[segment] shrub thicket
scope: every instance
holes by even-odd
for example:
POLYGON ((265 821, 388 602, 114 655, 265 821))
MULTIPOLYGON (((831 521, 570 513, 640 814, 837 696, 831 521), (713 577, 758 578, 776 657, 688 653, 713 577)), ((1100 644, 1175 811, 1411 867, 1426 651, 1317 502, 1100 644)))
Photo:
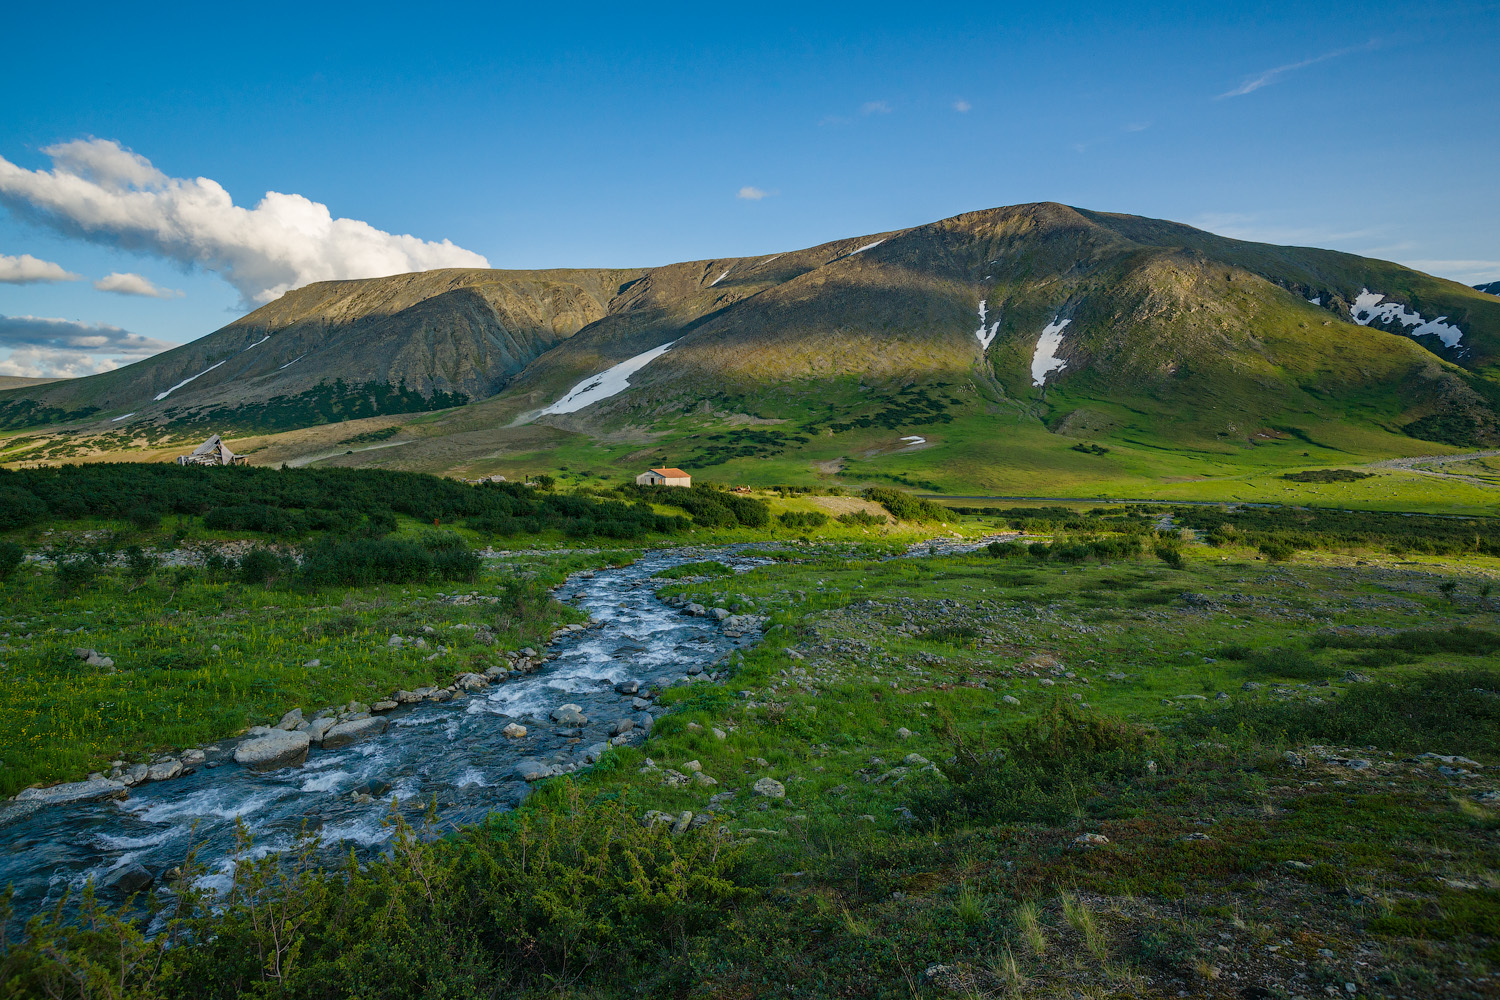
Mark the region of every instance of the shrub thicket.
POLYGON ((949 782, 924 784, 916 790, 910 807, 918 819, 931 826, 947 823, 1058 822, 1072 815, 1102 782, 1125 779, 1145 772, 1150 757, 1161 755, 1160 739, 1149 730, 1106 716, 1083 712, 1059 700, 1043 713, 1014 730, 1001 733, 993 743, 964 736, 948 724, 944 733, 954 752, 949 762, 939 765, 949 782))
POLYGON ((630 484, 620 488, 622 493, 654 504, 674 506, 687 511, 700 527, 717 528, 730 528, 740 526, 755 528, 767 527, 770 522, 770 507, 763 501, 699 484, 689 488, 630 484))
POLYGON ((893 489, 878 487, 871 487, 863 492, 864 499, 881 504, 895 519, 922 523, 936 521, 947 521, 953 519, 953 514, 946 508, 933 502, 893 489))
MULTIPOLYGON (((291 536, 317 531, 377 536, 395 529, 397 514, 427 523, 464 521, 477 530, 506 535, 556 530, 577 537, 639 538, 648 533, 685 530, 687 519, 654 514, 649 505, 582 495, 549 493, 516 483, 487 482, 476 486, 423 474, 371 469, 276 469, 257 467, 214 468, 161 464, 103 463, 0 472, 0 531, 48 519, 119 518, 150 527, 169 514, 203 517, 208 528, 291 536)), ((764 527, 767 509, 763 503, 725 494, 715 501, 717 508, 730 510, 735 522, 764 527)))
POLYGON ((791 529, 815 529, 824 526, 830 520, 827 514, 815 511, 805 512, 790 511, 778 515, 777 519, 783 527, 791 529))

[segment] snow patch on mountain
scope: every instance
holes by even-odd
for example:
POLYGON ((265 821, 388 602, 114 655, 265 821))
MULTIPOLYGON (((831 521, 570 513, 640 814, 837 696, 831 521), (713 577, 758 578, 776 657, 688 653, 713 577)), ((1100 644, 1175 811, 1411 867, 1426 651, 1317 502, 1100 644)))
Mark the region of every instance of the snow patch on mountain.
POLYGON ((190 383, 203 375, 207 374, 227 362, 231 358, 227 358, 172 386, 168 389, 158 394, 154 398, 157 402, 166 398, 172 393, 190 383))
POLYGON ((982 352, 986 351, 995 338, 1000 324, 997 319, 987 330, 986 326, 987 312, 987 300, 981 300, 978 311, 980 321, 979 328, 975 331, 975 335, 979 342, 982 352))
POLYGON ((1416 337, 1430 334, 1438 336, 1447 348, 1458 346, 1463 333, 1457 326, 1446 323, 1447 315, 1428 320, 1399 302, 1383 302, 1385 295, 1363 288, 1350 309, 1354 323, 1365 326, 1376 320, 1386 323, 1397 322, 1401 324, 1406 335, 1416 337))
POLYGON ((674 345, 673 341, 628 359, 575 385, 569 393, 541 411, 541 415, 572 413, 594 403, 613 396, 630 387, 629 377, 667 352, 674 345))
POLYGON ((1057 357, 1056 352, 1060 348, 1063 331, 1071 319, 1056 319, 1044 328, 1035 348, 1031 365, 1031 372, 1034 386, 1043 386, 1049 373, 1063 370, 1066 366, 1066 361, 1057 357))

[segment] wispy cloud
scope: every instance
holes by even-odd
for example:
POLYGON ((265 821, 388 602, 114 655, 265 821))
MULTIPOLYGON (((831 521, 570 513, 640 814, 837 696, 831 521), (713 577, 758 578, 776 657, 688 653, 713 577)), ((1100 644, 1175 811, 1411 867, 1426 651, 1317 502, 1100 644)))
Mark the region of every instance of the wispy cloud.
POLYGON ((28 316, 0 316, 0 350, 9 350, 9 356, 0 363, 0 374, 34 377, 76 377, 114 369, 171 348, 173 344, 147 337, 107 324, 90 324, 62 319, 28 316))
POLYGON ((1344 48, 1324 53, 1301 61, 1272 68, 1246 78, 1240 85, 1229 91, 1219 95, 1216 99, 1222 99, 1243 96, 1275 83, 1286 75, 1317 64, 1357 52, 1368 51, 1376 47, 1376 42, 1372 40, 1364 45, 1344 48))
POLYGON ((1133 133, 1144 131, 1150 128, 1152 124, 1151 122, 1131 122, 1122 127, 1124 132, 1133 133))
POLYGON ((82 276, 69 272, 58 264, 40 259, 28 254, 13 256, 0 254, 0 283, 15 284, 23 284, 80 280, 82 276))
POLYGON ((953 111, 960 113, 967 113, 972 109, 972 105, 966 100, 960 99, 953 102, 951 106, 953 111))
POLYGON ((223 186, 208 178, 170 178, 148 160, 110 140, 84 139, 54 145, 43 150, 54 162, 51 170, 28 171, 0 157, 0 201, 15 212, 64 233, 104 245, 145 252, 218 272, 235 287, 247 304, 265 303, 293 288, 318 280, 372 277, 445 267, 488 267, 486 258, 445 241, 435 242, 384 232, 360 220, 333 217, 327 206, 299 195, 268 192, 253 209, 237 206, 223 186))
POLYGON ((890 114, 893 110, 891 106, 888 102, 881 100, 865 102, 860 109, 860 113, 864 115, 881 114, 890 114))
POLYGON ((119 294, 167 299, 182 297, 185 293, 179 290, 160 288, 141 274, 114 272, 94 282, 94 287, 98 290, 119 294))
POLYGON ((758 201, 768 197, 768 192, 756 186, 748 185, 740 188, 736 197, 743 200, 758 201))
POLYGON ((1409 259, 1402 261, 1409 267, 1471 285, 1485 283, 1500 279, 1500 260, 1455 260, 1409 259))

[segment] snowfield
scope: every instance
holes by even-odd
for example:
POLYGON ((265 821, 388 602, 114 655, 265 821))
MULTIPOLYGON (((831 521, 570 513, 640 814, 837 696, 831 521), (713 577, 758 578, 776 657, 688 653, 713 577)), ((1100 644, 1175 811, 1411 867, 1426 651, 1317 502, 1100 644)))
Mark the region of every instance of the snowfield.
POLYGON ((1063 330, 1072 321, 1068 319, 1055 320, 1044 328, 1035 348, 1031 365, 1031 372, 1034 386, 1044 386, 1047 377, 1050 373, 1063 370, 1066 366, 1066 361, 1058 358, 1055 353, 1060 347, 1063 330))
POLYGON ((987 306, 987 300, 981 300, 978 309, 978 313, 980 321, 979 327, 975 332, 983 353, 990 346, 998 332, 999 320, 986 330, 987 306))
POLYGON ((912 435, 903 437, 899 440, 907 442, 908 446, 914 446, 927 443, 924 437, 912 435))
POLYGON ((712 287, 716 285, 729 275, 731 269, 727 269, 711 282, 708 287, 712 287))
POLYGON ((1413 337, 1431 334, 1438 336, 1446 347, 1458 346, 1463 332, 1456 326, 1446 323, 1447 316, 1440 316, 1432 320, 1426 320, 1419 314, 1396 302, 1382 302, 1385 295, 1362 288, 1353 305, 1351 311, 1354 322, 1360 325, 1367 325, 1376 320, 1388 323, 1394 321, 1407 328, 1404 332, 1413 337))
POLYGON ((542 410, 540 415, 570 413, 617 394, 629 387, 629 377, 664 354, 674 345, 673 341, 633 357, 579 383, 565 396, 542 410))

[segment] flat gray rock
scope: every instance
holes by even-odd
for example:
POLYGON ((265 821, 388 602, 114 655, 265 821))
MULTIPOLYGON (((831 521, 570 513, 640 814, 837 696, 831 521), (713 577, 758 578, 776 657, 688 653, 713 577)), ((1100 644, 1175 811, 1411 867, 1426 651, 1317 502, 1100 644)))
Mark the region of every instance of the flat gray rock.
POLYGON ((104 798, 126 788, 123 782, 102 778, 97 778, 80 782, 66 783, 44 788, 29 788, 23 790, 15 796, 16 801, 21 802, 33 801, 43 804, 55 804, 88 801, 104 798))
POLYGON ((240 743, 236 748, 234 758, 237 763, 256 771, 265 771, 290 766, 300 766, 306 759, 310 742, 307 732, 297 731, 274 731, 269 734, 258 736, 240 743))

